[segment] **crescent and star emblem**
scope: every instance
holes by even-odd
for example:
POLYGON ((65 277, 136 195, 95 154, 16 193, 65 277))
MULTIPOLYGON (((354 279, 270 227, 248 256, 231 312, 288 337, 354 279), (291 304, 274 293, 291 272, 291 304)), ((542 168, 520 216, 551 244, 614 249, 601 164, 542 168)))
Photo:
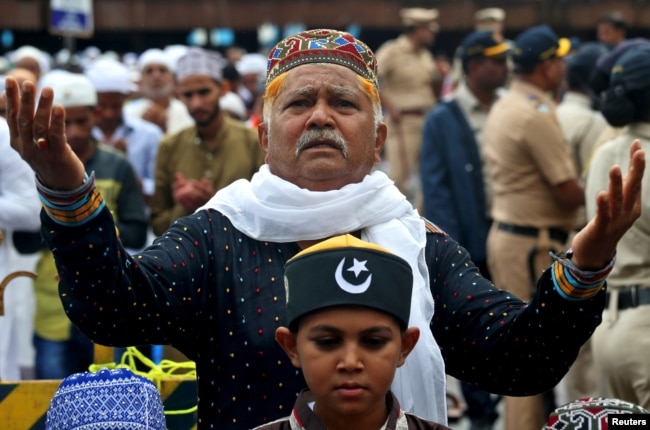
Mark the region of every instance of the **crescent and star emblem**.
MULTIPOLYGON (((344 256, 338 265, 335 274, 335 278, 337 283, 341 289, 351 294, 360 294, 365 292, 371 284, 372 274, 370 274, 364 282, 360 284, 353 284, 344 279, 343 274, 343 270, 346 258, 344 256)), ((358 279, 360 272, 370 272, 366 267, 367 260, 360 261, 355 258, 353 264, 347 271, 352 271, 358 279)))

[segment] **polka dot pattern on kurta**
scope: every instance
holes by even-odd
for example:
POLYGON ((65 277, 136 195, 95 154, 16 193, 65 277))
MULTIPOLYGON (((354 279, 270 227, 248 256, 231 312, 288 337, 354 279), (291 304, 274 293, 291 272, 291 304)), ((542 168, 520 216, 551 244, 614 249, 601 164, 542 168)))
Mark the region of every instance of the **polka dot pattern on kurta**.
POLYGON ((540 391, 544 385, 542 378, 536 380, 536 376, 545 375, 547 385, 559 379, 568 369, 573 359, 567 352, 583 342, 599 322, 599 312, 595 311, 601 304, 602 296, 584 302, 578 309, 585 317, 569 327, 563 323, 570 318, 561 318, 567 308, 575 312, 576 304, 562 299, 554 289, 551 269, 545 272, 539 285, 538 297, 528 305, 505 291, 499 289, 481 277, 464 249, 444 235, 435 235, 428 240, 433 245, 426 250, 431 286, 435 302, 435 312, 431 327, 442 351, 448 373, 462 380, 481 381, 486 389, 505 394, 521 395, 540 391), (467 366, 467 357, 483 357, 484 365, 467 366), (453 252, 436 252, 436 248, 453 247, 458 248, 453 252), (512 325, 513 319, 518 319, 517 324, 512 325), (498 346, 508 343, 508 348, 498 346), (518 356, 526 359, 513 359, 518 356), (541 372, 539 366, 545 366, 541 372))
MULTIPOLYGON (((46 220, 48 246, 53 248, 62 280, 60 288, 63 305, 70 318, 99 344, 171 344, 197 363, 200 429, 249 429, 288 414, 305 381, 299 370, 294 368, 274 339, 275 329, 287 320, 282 266, 299 250, 295 243, 280 244, 253 240, 237 231, 226 218, 214 211, 203 211, 178 220, 144 252, 132 259, 123 252, 115 235, 109 212, 105 209, 85 224, 59 233, 62 227, 46 220)), ((545 272, 539 285, 538 298, 527 305, 495 287, 479 275, 465 250, 442 232, 428 234, 426 254, 435 309, 431 327, 445 359, 447 372, 454 376, 481 384, 485 390, 520 395, 545 388, 566 370, 579 346, 597 325, 604 301, 604 292, 578 304, 562 298, 555 291, 550 271, 545 272), (571 315, 571 325, 565 325, 566 315, 571 315)))

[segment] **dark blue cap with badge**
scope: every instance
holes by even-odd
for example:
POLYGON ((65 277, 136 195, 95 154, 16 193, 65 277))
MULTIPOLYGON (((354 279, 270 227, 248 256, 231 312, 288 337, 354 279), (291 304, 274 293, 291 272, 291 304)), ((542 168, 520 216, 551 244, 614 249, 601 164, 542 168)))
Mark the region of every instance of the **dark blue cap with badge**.
POLYGON ((640 38, 635 38, 622 41, 616 48, 615 48, 599 58, 597 61, 596 66, 590 78, 590 84, 593 90, 597 95, 608 88, 612 69, 621 56, 630 50, 640 46, 642 46, 650 44, 650 39, 640 38))
POLYGON ((567 57, 567 78, 569 81, 580 82, 583 87, 588 88, 590 77, 594 70, 597 62, 600 57, 608 52, 607 47, 603 44, 596 42, 588 42, 580 45, 580 46, 575 52, 575 53, 567 57))
POLYGON ((413 280, 412 269, 405 260, 384 248, 347 234, 335 237, 319 243, 300 252, 286 263, 284 279, 286 292, 288 325, 291 330, 296 331, 300 318, 312 312, 336 306, 361 306, 384 312, 396 318, 402 329, 406 329, 409 321, 413 280))
POLYGON ((559 38, 553 30, 547 25, 540 25, 531 28, 521 33, 515 40, 512 55, 513 60, 516 65, 527 66, 532 66, 538 63, 555 57, 560 58, 566 56, 569 52, 572 46, 568 38, 559 38))
POLYGON ((645 89, 650 87, 650 45, 646 44, 631 49, 622 55, 611 70, 610 86, 622 85, 626 92, 645 89))
POLYGON ((615 127, 623 127, 635 121, 646 121, 650 107, 650 46, 642 45, 631 49, 624 53, 613 66, 609 80, 609 87, 600 94, 600 110, 609 124, 615 127))
POLYGON ((488 57, 492 57, 502 55, 508 53, 510 50, 510 44, 492 32, 481 30, 477 30, 472 32, 464 38, 460 46, 460 56, 463 61, 473 58, 488 57))

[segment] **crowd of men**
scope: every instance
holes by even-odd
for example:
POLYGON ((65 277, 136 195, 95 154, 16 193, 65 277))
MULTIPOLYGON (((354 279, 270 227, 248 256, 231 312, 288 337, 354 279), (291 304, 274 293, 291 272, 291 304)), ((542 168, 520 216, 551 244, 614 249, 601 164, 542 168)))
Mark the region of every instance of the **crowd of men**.
MULTIPOLYGON (((625 165, 631 141, 638 138, 646 152, 650 143, 649 77, 650 40, 626 38, 626 22, 617 12, 602 17, 597 24, 597 40, 585 41, 560 37, 547 25, 534 26, 506 40, 507 19, 503 10, 493 7, 476 12, 476 28, 461 41, 448 68, 437 62, 431 51, 440 28, 437 9, 408 8, 401 11, 404 32, 376 48, 376 76, 387 133, 379 167, 385 171, 418 212, 467 249, 482 276, 526 302, 534 299, 540 274, 554 261, 552 256, 570 247, 572 238, 596 215, 597 194, 606 187, 613 161, 625 165)), ((233 47, 223 54, 200 48, 174 45, 164 49, 152 48, 134 57, 88 50, 77 58, 72 70, 36 47, 23 46, 10 54, 4 75, 54 90, 53 103, 64 107, 67 141, 113 215, 121 242, 128 251, 143 250, 181 218, 206 208, 217 191, 241 179, 250 180, 266 161, 266 150, 257 141, 272 131, 258 126, 269 114, 261 96, 269 82, 267 56, 233 47)), ((0 227, 8 239, 0 248, 12 254, 0 263, 2 277, 17 268, 35 271, 38 279, 18 281, 5 291, 5 316, 0 317, 0 379, 61 379, 92 364, 92 343, 70 320, 59 298, 59 275, 52 252, 41 238, 37 209, 29 212, 13 210, 0 227)), ((635 328, 646 340, 648 332, 640 333, 647 316, 633 313, 650 304, 650 273, 648 268, 648 214, 642 214, 612 263, 605 324, 596 330, 595 343, 586 342, 562 384, 566 400, 609 394, 650 409, 650 370, 641 341, 626 343, 635 370, 616 363, 604 340, 635 328)), ((503 397, 505 429, 539 429, 555 406, 557 389, 544 395, 503 397)), ((493 428, 501 398, 470 383, 462 383, 462 391, 473 430, 493 428)), ((0 198, 22 199, 36 209, 41 205, 28 169, 21 176, 28 185, 19 187, 13 176, 0 170, 0 198)), ((2 122, 0 143, 9 140, 9 132, 2 122)))

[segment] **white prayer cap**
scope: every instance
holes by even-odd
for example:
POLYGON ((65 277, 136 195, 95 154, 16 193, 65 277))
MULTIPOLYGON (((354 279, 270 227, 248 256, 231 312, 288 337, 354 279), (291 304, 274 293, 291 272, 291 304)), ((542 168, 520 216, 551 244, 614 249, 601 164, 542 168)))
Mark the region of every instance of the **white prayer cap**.
POLYGON ((172 70, 175 71, 179 59, 188 52, 189 46, 177 44, 175 45, 169 45, 165 47, 163 51, 168 57, 172 65, 172 70))
POLYGON ((101 54, 101 51, 98 47, 94 46, 87 46, 83 51, 83 56, 93 60, 98 58, 101 54))
POLYGON ((222 72, 224 61, 223 56, 218 52, 204 49, 199 47, 192 47, 178 60, 176 74, 178 80, 181 81, 186 77, 192 75, 203 75, 208 76, 221 83, 223 76, 222 72))
POLYGON ((267 65, 268 61, 266 56, 256 53, 248 53, 243 55, 239 61, 235 65, 237 70, 241 75, 250 74, 256 74, 260 75, 265 76, 267 69, 267 65))
POLYGON ((127 52, 122 55, 122 61, 128 68, 137 66, 138 57, 136 53, 132 52, 127 52))
POLYGON ((42 77, 41 82, 41 89, 47 86, 52 89, 54 93, 53 104, 59 104, 66 108, 84 106, 96 106, 97 102, 96 90, 90 80, 82 74, 68 72, 63 70, 55 70, 42 77))
POLYGON ((242 120, 246 120, 247 116, 246 106, 240 96, 232 92, 227 92, 220 97, 219 102, 220 108, 224 111, 229 112, 233 114, 242 120))
POLYGON ((13 53, 11 58, 14 63, 26 58, 30 58, 35 60, 39 65, 40 73, 42 74, 47 73, 50 69, 48 57, 44 52, 37 48, 33 46, 29 45, 24 45, 19 48, 13 53))
POLYGON ((147 50, 142 53, 138 59, 138 68, 141 72, 146 66, 153 64, 161 64, 167 67, 170 71, 174 71, 174 65, 170 58, 170 56, 162 50, 157 48, 153 48, 147 50))
POLYGON ((96 61, 86 70, 85 74, 90 80, 97 92, 102 93, 114 92, 115 93, 128 94, 132 89, 132 83, 130 79, 129 69, 119 61, 109 58, 101 58, 96 61))
POLYGON ((100 55, 97 59, 98 60, 102 59, 107 58, 118 61, 120 61, 119 58, 120 58, 119 54, 115 51, 111 50, 109 50, 100 55))
POLYGON ((50 86, 51 87, 54 82, 61 76, 68 74, 72 72, 62 69, 55 69, 41 76, 38 83, 38 88, 42 88, 46 86, 50 86))

